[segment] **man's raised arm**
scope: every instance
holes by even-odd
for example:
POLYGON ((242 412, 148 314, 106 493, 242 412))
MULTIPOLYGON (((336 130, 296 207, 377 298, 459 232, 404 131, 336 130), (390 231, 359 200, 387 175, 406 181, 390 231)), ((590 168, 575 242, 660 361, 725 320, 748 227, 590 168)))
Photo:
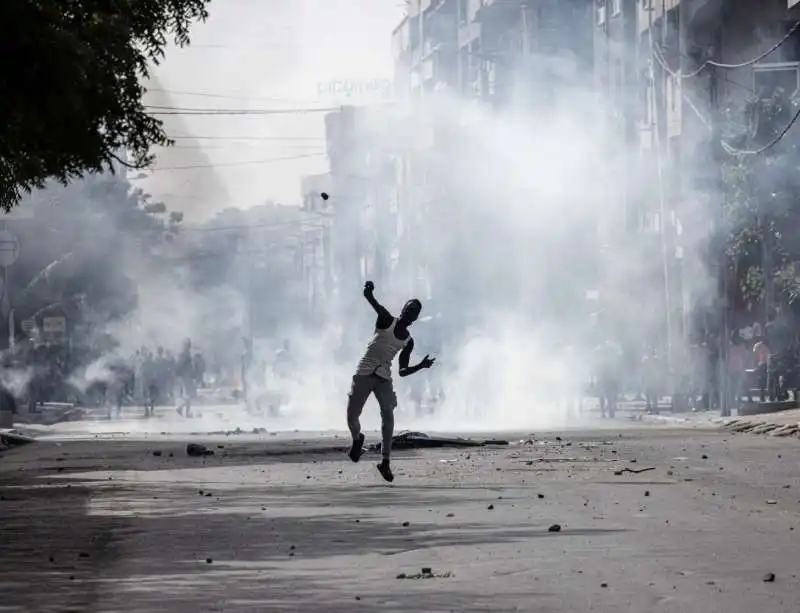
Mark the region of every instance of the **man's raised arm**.
POLYGON ((385 329, 392 325, 393 317, 389 311, 382 305, 378 302, 374 295, 374 291, 375 287, 373 281, 367 281, 365 284, 363 294, 365 298, 375 311, 377 313, 376 328, 385 329))
POLYGON ((427 355, 417 364, 413 366, 409 366, 411 354, 413 350, 414 344, 413 338, 409 338, 408 342, 400 354, 398 359, 399 373, 399 377, 406 377, 416 373, 420 370, 429 368, 435 363, 435 358, 431 358, 427 355))

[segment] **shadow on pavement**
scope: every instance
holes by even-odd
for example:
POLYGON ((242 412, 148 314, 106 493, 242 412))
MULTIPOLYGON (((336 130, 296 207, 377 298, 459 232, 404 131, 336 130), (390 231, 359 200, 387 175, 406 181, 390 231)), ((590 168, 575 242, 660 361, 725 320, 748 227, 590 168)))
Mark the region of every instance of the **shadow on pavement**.
MULTIPOLYGON (((421 507, 469 502, 469 491, 450 495, 427 488, 385 488, 380 492, 360 485, 307 487, 238 487, 211 497, 188 491, 179 484, 124 483, 66 484, 57 479, 30 480, 30 476, 16 475, 16 485, 41 482, 42 487, 6 487, 13 482, 5 474, 0 482, 3 547, 0 556, 0 591, 14 596, 3 611, 70 612, 227 611, 300 612, 388 611, 413 612, 513 610, 512 601, 519 603, 520 594, 487 597, 479 592, 481 586, 459 585, 458 594, 448 592, 448 579, 412 581, 396 579, 398 573, 419 570, 398 567, 386 572, 385 556, 444 547, 468 547, 541 538, 613 537, 616 530, 577 530, 549 533, 547 527, 504 523, 487 513, 485 522, 451 520, 403 524, 369 517, 368 508, 405 505, 421 507), (354 594, 347 591, 364 574, 375 579, 369 594, 354 594)), ((538 598, 546 595, 530 593, 525 597, 538 598)))

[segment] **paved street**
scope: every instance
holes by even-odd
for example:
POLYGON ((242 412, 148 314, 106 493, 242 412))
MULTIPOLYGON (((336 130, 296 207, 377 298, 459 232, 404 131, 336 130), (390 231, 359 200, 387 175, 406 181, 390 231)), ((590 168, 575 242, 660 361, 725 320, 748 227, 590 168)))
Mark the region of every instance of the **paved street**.
POLYGON ((41 442, 0 455, 0 484, 3 548, 0 558, 0 611, 63 612, 339 611, 426 612, 528 611, 689 612, 797 612, 800 599, 797 531, 800 514, 800 445, 797 440, 734 434, 704 428, 632 430, 541 435, 535 440, 500 449, 428 450, 397 455, 395 485, 381 483, 370 456, 357 466, 345 460, 334 438, 294 440, 237 436, 203 439, 217 454, 205 459, 186 457, 184 442, 155 439, 145 442, 107 441, 41 442), (427 567, 434 576, 416 578, 427 567))

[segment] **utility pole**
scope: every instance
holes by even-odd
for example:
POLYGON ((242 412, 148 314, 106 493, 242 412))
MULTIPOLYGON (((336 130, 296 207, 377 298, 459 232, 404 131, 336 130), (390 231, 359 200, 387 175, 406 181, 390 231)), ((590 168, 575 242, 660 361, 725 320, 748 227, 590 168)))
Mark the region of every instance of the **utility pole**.
MULTIPOLYGON (((718 293, 716 302, 717 352, 717 395, 722 416, 729 416, 731 412, 731 394, 728 367, 728 358, 730 342, 729 305, 730 283, 729 274, 729 264, 727 252, 727 240, 730 232, 724 209, 724 196, 718 199, 712 195, 711 203, 714 223, 712 228, 711 257, 716 259, 718 293)), ((712 132, 710 144, 710 158, 713 164, 714 180, 711 185, 710 194, 717 194, 723 187, 724 177, 722 172, 723 154, 719 120, 720 100, 718 69, 712 66, 709 79, 709 98, 711 110, 712 132)))

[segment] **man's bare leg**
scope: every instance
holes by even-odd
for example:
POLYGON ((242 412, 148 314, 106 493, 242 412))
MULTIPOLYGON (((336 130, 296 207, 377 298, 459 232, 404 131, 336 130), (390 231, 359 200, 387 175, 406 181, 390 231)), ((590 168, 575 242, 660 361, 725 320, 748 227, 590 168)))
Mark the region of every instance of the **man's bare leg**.
POLYGON ((352 442, 348 455, 353 462, 358 462, 363 452, 365 437, 361 431, 360 418, 364 406, 370 394, 373 390, 373 383, 370 376, 354 375, 348 399, 347 410, 347 420, 348 428, 351 434, 352 442))

